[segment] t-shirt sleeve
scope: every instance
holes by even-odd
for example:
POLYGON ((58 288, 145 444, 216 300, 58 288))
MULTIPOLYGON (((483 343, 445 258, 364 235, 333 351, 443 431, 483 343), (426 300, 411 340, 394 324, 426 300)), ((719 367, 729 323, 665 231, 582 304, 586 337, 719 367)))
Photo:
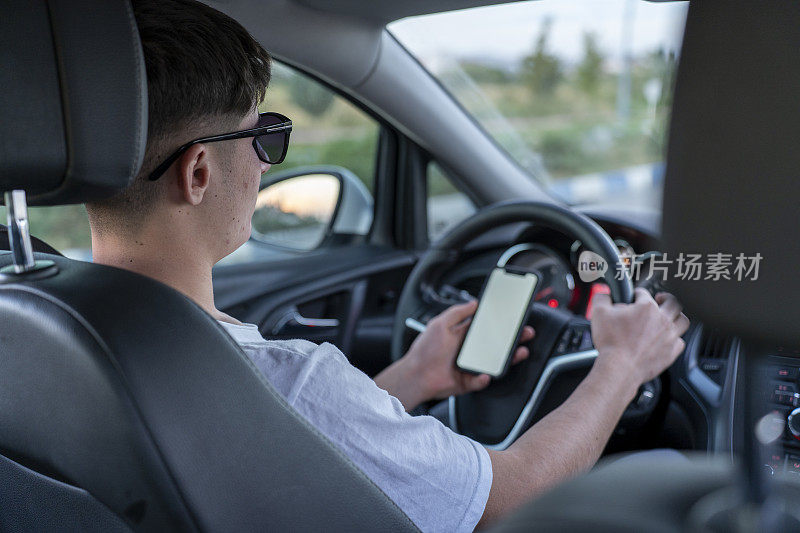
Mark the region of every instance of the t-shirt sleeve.
POLYGON ((472 531, 480 520, 487 501, 492 481, 491 461, 487 452, 479 443, 454 432, 433 417, 408 415, 398 400, 376 385, 372 379, 351 365, 340 351, 332 345, 326 343, 314 347, 291 392, 290 403, 335 444, 341 448, 409 517, 422 531, 472 531))

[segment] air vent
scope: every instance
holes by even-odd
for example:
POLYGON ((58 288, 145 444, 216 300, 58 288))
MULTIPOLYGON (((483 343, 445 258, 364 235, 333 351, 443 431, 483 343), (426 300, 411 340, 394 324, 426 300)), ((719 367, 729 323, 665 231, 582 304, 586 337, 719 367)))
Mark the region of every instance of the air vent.
POLYGON ((699 359, 722 359, 728 361, 730 354, 733 344, 733 339, 724 335, 714 330, 703 331, 703 335, 698 355, 699 359))
POLYGON ((721 387, 724 382, 728 362, 733 345, 733 338, 724 335, 714 330, 707 330, 702 333, 702 337, 698 353, 698 364, 701 370, 721 387))

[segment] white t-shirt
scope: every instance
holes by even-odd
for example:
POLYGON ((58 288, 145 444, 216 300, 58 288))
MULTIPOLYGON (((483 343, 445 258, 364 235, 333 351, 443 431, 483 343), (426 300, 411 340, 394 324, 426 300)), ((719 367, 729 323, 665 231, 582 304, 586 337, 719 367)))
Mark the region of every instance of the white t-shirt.
POLYGON ((343 354, 329 342, 319 345, 303 340, 265 341, 254 324, 236 325, 220 322, 277 390, 286 398, 287 402, 337 446, 424 532, 472 531, 480 519, 487 501, 492 481, 491 463, 487 451, 476 442, 452 431, 431 416, 408 416, 399 400, 380 388, 365 374, 351 365, 343 354))

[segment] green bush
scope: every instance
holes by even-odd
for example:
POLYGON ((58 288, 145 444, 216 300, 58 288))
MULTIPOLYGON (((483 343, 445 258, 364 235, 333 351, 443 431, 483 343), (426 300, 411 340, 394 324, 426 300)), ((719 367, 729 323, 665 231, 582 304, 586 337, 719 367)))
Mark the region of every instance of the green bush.
POLYGON ((564 77, 564 68, 559 57, 548 51, 548 44, 549 32, 552 25, 552 18, 545 18, 542 23, 539 33, 536 39, 532 53, 522 59, 520 67, 522 78, 535 94, 541 96, 551 96, 564 77))
POLYGON ((290 169, 297 166, 324 164, 341 166, 353 172, 366 186, 372 193, 373 192, 378 130, 376 126, 373 131, 355 138, 341 138, 318 144, 308 144, 292 143, 289 148, 286 159, 276 170, 290 169))
POLYGON ((334 93, 322 86, 311 82, 304 78, 299 76, 293 76, 289 78, 289 91, 292 101, 314 117, 321 117, 331 107, 334 102, 334 93))
MULTIPOLYGON (((29 207, 28 212, 31 234, 41 239, 60 251, 71 249, 89 249, 91 245, 91 238, 85 208, 81 205, 70 205, 68 206, 40 207, 29 207)), ((0 223, 6 224, 7 212, 6 207, 0 206, 0 223)))
POLYGON ((584 151, 582 144, 582 131, 561 130, 544 133, 538 146, 538 150, 544 160, 545 166, 552 173, 558 175, 572 175, 583 173, 592 166, 591 156, 584 151))

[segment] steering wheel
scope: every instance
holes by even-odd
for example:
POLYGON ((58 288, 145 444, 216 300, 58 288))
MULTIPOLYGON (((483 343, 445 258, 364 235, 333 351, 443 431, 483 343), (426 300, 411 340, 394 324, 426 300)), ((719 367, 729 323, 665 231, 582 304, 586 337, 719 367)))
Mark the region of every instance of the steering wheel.
MULTIPOLYGON (((530 319, 537 332, 531 348, 531 357, 516 366, 503 378, 494 381, 485 390, 449 398, 448 421, 451 428, 492 448, 504 449, 535 421, 538 412, 547 408, 554 400, 547 398, 564 396, 557 388, 574 388, 598 355, 591 344, 588 321, 567 311, 534 302, 530 319)), ((601 256, 609 266, 603 276, 614 302, 630 303, 633 299, 633 285, 619 257, 616 245, 605 231, 588 217, 561 206, 541 202, 514 201, 495 204, 480 211, 449 232, 430 247, 411 272, 400 297, 393 326, 391 352, 394 361, 403 356, 411 339, 411 329, 421 330, 427 320, 458 300, 451 287, 442 287, 441 279, 444 273, 457 263, 466 244, 489 230, 508 223, 527 222, 551 228, 583 243, 585 247, 601 256)), ((649 397, 654 397, 659 391, 654 390, 649 397)))

